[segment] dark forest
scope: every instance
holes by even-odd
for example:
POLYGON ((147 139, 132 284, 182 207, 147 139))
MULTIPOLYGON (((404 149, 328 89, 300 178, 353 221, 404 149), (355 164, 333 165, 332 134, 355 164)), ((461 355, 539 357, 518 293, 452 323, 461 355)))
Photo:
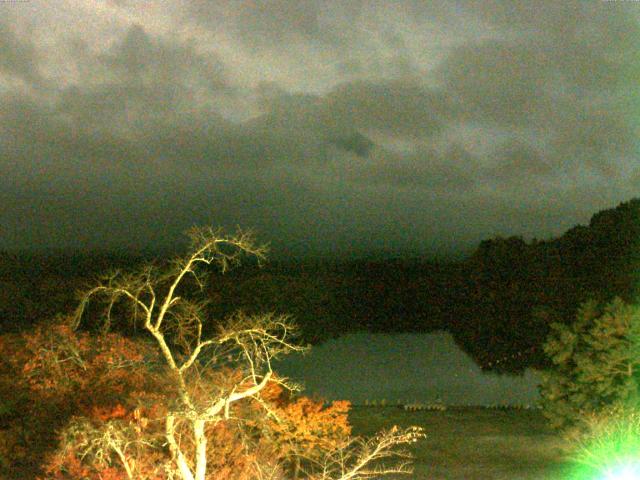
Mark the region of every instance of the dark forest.
MULTIPOLYGON (((526 241, 518 236, 493 238, 482 241, 471 255, 461 260, 435 260, 427 258, 386 258, 374 256, 348 260, 271 261, 262 266, 248 264, 223 275, 214 273, 207 287, 212 317, 221 319, 239 309, 251 313, 270 311, 291 315, 302 328, 304 341, 313 345, 349 332, 413 332, 450 331, 458 343, 483 369, 517 373, 528 367, 542 367, 547 364, 541 347, 553 322, 571 323, 579 305, 590 298, 603 303, 616 296, 630 302, 636 298, 640 269, 640 199, 636 198, 593 215, 588 225, 577 225, 556 239, 526 241)), ((77 305, 76 291, 110 268, 128 270, 145 261, 167 257, 165 252, 112 252, 42 254, 2 253, 0 264, 0 325, 3 332, 23 330, 35 322, 46 321, 58 313, 72 311, 77 305)))

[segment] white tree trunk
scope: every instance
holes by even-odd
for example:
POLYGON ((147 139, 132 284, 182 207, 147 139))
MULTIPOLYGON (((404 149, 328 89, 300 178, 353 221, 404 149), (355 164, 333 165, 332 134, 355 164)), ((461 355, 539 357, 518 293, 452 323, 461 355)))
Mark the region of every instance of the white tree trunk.
POLYGON ((166 420, 166 436, 174 461, 175 461, 182 480, 195 480, 193 475, 185 458, 184 455, 176 441, 175 436, 175 430, 174 415, 168 414, 166 420))
POLYGON ((206 451, 207 447, 207 439, 205 433, 205 421, 201 419, 193 420, 194 441, 195 440, 196 469, 195 480, 205 480, 207 465, 206 451))

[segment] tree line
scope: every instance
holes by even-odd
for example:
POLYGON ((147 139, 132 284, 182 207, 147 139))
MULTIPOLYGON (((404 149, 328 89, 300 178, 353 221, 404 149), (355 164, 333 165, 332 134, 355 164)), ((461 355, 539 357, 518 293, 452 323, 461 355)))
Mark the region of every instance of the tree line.
MULTIPOLYGON (((272 262, 263 266, 249 265, 225 275, 212 272, 214 279, 208 288, 210 315, 220 318, 239 310, 252 314, 268 311, 292 315, 301 328, 303 341, 314 344, 351 332, 413 332, 450 331, 460 346, 483 368, 516 373, 527 367, 549 366, 542 346, 553 322, 572 323, 579 305, 590 299, 605 302, 616 296, 630 302, 636 298, 640 271, 640 199, 633 199, 614 208, 595 213, 588 225, 577 225, 556 239, 526 241, 521 237, 498 237, 482 241, 469 257, 460 261, 439 262, 426 258, 272 262)), ((13 254, 0 255, 0 326, 3 331, 19 330, 37 321, 74 308, 77 302, 72 293, 108 267, 113 269, 133 266, 153 258, 154 252, 106 252, 99 255, 72 253, 57 256, 13 254)))

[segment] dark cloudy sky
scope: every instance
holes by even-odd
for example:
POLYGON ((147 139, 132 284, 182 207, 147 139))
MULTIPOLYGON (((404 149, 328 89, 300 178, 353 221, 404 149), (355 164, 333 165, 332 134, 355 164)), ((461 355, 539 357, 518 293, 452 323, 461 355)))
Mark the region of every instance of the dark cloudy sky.
POLYGON ((151 246, 172 242, 192 224, 252 227, 263 241, 271 242, 274 254, 359 253, 374 250, 425 252, 467 246, 497 234, 547 238, 588 220, 591 214, 640 194, 640 1, 458 1, 180 0, 7 0, 0 2, 0 248, 151 246))

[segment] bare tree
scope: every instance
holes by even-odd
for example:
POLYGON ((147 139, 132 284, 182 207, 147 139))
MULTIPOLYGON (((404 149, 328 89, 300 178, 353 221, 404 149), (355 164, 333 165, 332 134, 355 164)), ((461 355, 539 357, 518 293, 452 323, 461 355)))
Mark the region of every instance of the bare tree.
MULTIPOLYGON (((201 267, 216 266, 223 271, 238 263, 243 255, 250 255, 263 262, 266 251, 265 247, 256 245, 251 235, 243 232, 230 236, 208 228, 195 228, 189 232, 191 241, 190 254, 176 260, 163 272, 150 265, 133 274, 114 273, 103 278, 99 284, 84 294, 75 315, 74 326, 78 328, 91 299, 100 296, 107 301, 104 329, 110 327, 113 307, 122 300, 132 307, 131 317, 136 324, 150 334, 157 346, 175 384, 178 397, 164 418, 164 435, 171 454, 170 474, 184 480, 205 480, 207 473, 207 438, 205 431, 207 425, 230 420, 232 404, 251 398, 260 401, 259 394, 271 380, 279 382, 287 389, 297 389, 295 385, 274 375, 271 362, 280 355, 305 350, 295 342, 296 328, 289 317, 270 314, 258 316, 235 315, 207 336, 213 330, 204 324, 205 304, 192 300, 185 287, 186 279, 192 279, 201 290, 205 283, 201 267), (207 382, 205 395, 194 393, 193 384, 213 365, 219 366, 224 358, 229 358, 234 367, 242 372, 242 379, 229 385, 213 386, 207 382), (190 440, 185 440, 184 433, 178 435, 178 426, 187 424, 190 440)), ((414 441, 421 436, 421 431, 415 429, 402 432, 394 430, 368 442, 353 442, 328 455, 320 469, 323 475, 312 478, 345 480, 373 477, 363 466, 382 458, 389 457, 395 445, 414 441)), ((380 470, 378 474, 407 471, 407 465, 402 463, 398 466, 380 470)), ((129 477, 135 478, 124 455, 124 449, 115 452, 120 457, 129 477)), ((265 414, 270 414, 264 402, 265 414)))
POLYGON ((420 427, 412 427, 402 430, 395 426, 369 439, 351 438, 338 448, 326 454, 318 464, 318 468, 308 473, 307 478, 311 480, 360 480, 373 479, 392 474, 409 474, 413 472, 411 461, 412 457, 407 451, 398 449, 399 445, 415 443, 424 436, 420 427))

